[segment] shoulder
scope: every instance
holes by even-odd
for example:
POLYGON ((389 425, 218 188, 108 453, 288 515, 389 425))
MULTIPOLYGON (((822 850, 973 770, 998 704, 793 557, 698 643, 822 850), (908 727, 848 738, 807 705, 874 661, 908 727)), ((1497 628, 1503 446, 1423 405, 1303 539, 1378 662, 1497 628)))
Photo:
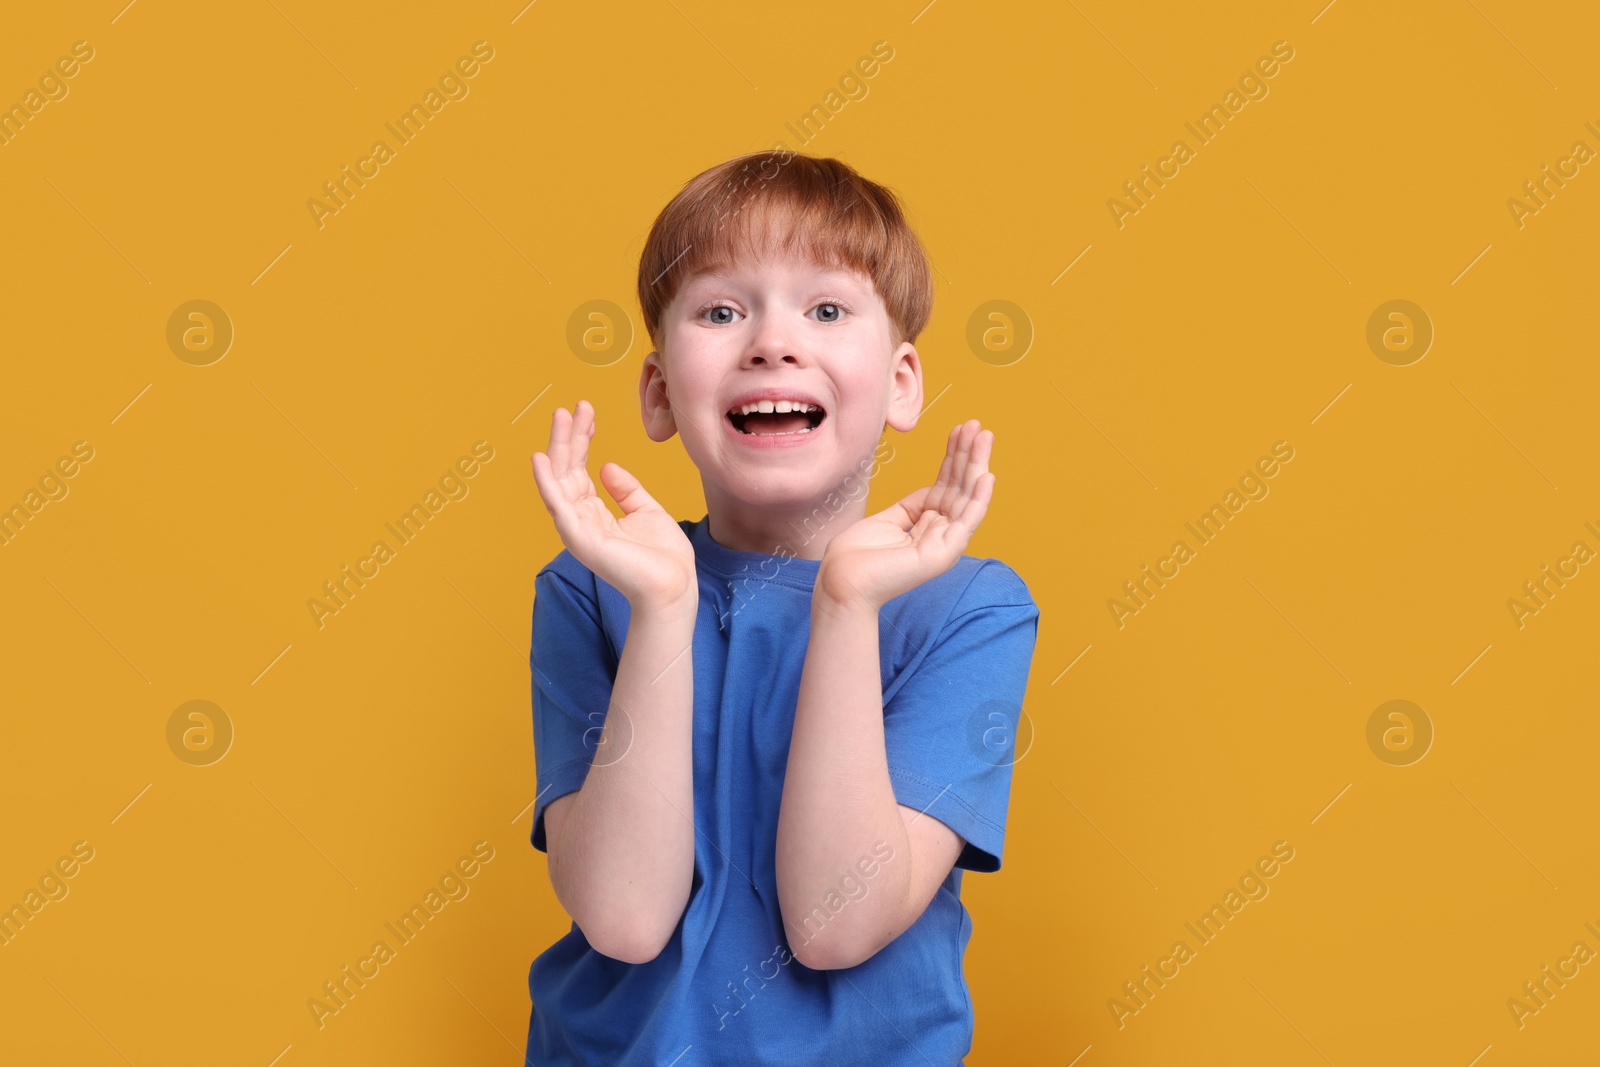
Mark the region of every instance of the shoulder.
POLYGON ((540 569, 535 576, 535 606, 542 596, 563 600, 579 606, 586 615, 598 622, 604 622, 608 627, 620 621, 625 628, 628 610, 627 600, 618 590, 595 574, 568 550, 564 548, 540 569))
POLYGON ((586 595, 591 599, 595 599, 600 581, 587 566, 582 563, 564 547, 559 553, 542 567, 535 575, 536 586, 558 581, 586 595))
POLYGON ((964 655, 1004 637, 1008 644, 1018 640, 1030 648, 1036 635, 1039 611, 1024 580, 1013 568, 998 560, 963 555, 949 571, 884 605, 880 634, 883 650, 883 677, 886 699, 914 673, 913 669, 928 655, 964 655))
POLYGON ((963 587, 959 602, 967 610, 990 607, 1027 607, 1037 609, 1027 584, 1016 570, 998 559, 963 556, 954 570, 965 568, 968 579, 963 587))
POLYGON ((619 659, 627 628, 629 606, 625 597, 608 583, 602 580, 564 548, 535 575, 532 617, 533 645, 530 653, 533 658, 558 659, 595 652, 607 657, 613 669, 619 659))
POLYGON ((943 621, 972 612, 1010 608, 1030 610, 1036 614, 1037 608, 1027 584, 1017 571, 1001 560, 963 555, 949 571, 904 595, 905 607, 925 617, 930 616, 936 621, 943 621))

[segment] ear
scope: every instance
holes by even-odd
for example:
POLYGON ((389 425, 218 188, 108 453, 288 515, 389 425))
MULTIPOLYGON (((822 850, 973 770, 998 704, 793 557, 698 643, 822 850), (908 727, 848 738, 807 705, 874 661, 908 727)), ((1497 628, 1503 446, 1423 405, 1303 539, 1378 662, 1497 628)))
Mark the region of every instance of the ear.
POLYGON ((657 443, 669 440, 677 431, 675 421, 670 404, 663 360, 658 351, 652 351, 644 358, 639 385, 642 419, 648 437, 657 443))
POLYGON ((915 427, 923 407, 923 384, 919 356, 914 346, 909 342, 901 342, 891 362, 889 402, 886 417, 886 423, 901 432, 908 432, 915 427))

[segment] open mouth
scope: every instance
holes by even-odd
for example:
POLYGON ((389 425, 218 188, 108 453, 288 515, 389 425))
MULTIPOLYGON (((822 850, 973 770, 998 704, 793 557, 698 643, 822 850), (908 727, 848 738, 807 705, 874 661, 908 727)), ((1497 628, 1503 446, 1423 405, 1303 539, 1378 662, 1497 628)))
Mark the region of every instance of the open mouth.
POLYGON ((727 412, 726 416, 736 430, 747 435, 762 436, 778 436, 809 433, 822 423, 827 414, 820 406, 799 402, 769 400, 743 404, 727 412))

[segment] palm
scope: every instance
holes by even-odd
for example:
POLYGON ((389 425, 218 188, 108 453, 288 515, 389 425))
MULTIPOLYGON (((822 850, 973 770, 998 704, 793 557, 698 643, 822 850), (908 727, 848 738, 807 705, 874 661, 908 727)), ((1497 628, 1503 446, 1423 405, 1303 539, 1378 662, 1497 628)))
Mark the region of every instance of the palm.
POLYGON ((574 415, 559 407, 553 416, 549 453, 533 453, 532 464, 538 490, 568 551, 593 572, 623 593, 631 602, 666 603, 693 595, 696 588, 694 550, 676 521, 645 491, 639 481, 616 463, 605 463, 599 471, 603 486, 625 513, 619 520, 596 490, 587 470, 588 447, 595 430, 593 407, 580 399, 574 415))
POLYGON ((962 554, 986 512, 995 478, 987 469, 994 433, 981 430, 977 419, 953 428, 938 476, 933 486, 921 488, 885 510, 859 520, 828 543, 818 577, 819 591, 836 602, 877 607, 950 569, 962 554))

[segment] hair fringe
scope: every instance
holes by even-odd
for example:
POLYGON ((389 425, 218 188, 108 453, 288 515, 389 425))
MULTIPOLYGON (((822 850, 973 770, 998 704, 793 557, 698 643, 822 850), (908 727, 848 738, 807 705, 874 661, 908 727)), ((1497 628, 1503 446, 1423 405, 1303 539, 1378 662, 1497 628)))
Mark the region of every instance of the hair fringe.
POLYGON ((854 269, 869 277, 886 307, 896 341, 916 341, 932 313, 933 283, 927 256, 892 190, 866 179, 843 161, 782 151, 753 153, 731 159, 692 177, 657 216, 641 254, 637 285, 646 331, 656 342, 662 315, 687 279, 744 259, 798 250, 825 267, 854 269))

